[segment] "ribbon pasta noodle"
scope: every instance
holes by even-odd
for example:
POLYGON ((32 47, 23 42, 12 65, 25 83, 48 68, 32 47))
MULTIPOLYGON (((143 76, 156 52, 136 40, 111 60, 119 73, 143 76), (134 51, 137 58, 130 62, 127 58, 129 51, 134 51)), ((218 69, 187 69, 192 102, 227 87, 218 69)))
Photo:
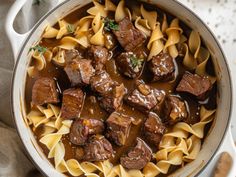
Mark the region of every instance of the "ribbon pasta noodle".
MULTIPOLYGON (((108 12, 109 11, 105 10, 105 6, 100 4, 101 3, 99 3, 95 1, 93 1, 94 6, 87 10, 87 14, 88 13, 91 15, 96 16, 98 12, 99 13, 100 13, 102 17, 107 17, 108 12)), ((115 6, 111 7, 114 8, 114 7, 115 6)), ((107 7, 108 9, 108 6, 107 7)))
POLYGON ((104 46, 105 45, 105 41, 103 33, 104 23, 102 23, 98 31, 91 37, 90 42, 90 43, 95 45, 104 46))
POLYGON ((151 30, 155 30, 157 22, 156 19, 157 21, 157 12, 154 11, 150 12, 146 11, 143 6, 144 5, 141 5, 140 10, 141 14, 143 18, 142 20, 141 17, 137 17, 135 21, 135 27, 141 31, 147 36, 150 36, 151 34, 151 30))
POLYGON ((71 50, 69 49, 73 49, 79 44, 83 45, 82 46, 87 44, 80 41, 80 40, 73 37, 67 36, 63 38, 62 37, 61 44, 59 47, 64 49, 71 50))
POLYGON ((193 56, 189 50, 188 45, 185 43, 181 44, 183 45, 183 50, 184 48, 185 54, 183 59, 183 63, 188 69, 192 70, 196 69, 197 65, 197 61, 193 56))
POLYGON ((123 0, 121 0, 118 5, 115 12, 115 21, 118 22, 125 18, 127 16, 130 18, 128 19, 132 19, 132 16, 130 10, 128 8, 124 7, 125 5, 125 1, 123 0))
POLYGON ((90 27, 92 21, 94 17, 95 16, 87 16, 85 17, 84 17, 81 19, 80 20, 78 23, 78 25, 74 33, 76 39, 77 37, 77 39, 81 38, 81 37, 86 35, 90 27))
POLYGON ((60 66, 65 66, 65 50, 59 47, 54 47, 52 51, 55 55, 52 59, 53 62, 60 66))
POLYGON ((141 19, 141 17, 137 17, 137 19, 135 21, 135 27, 144 33, 146 36, 150 36, 151 34, 150 25, 149 27, 147 19, 141 19))
POLYGON ((167 27, 168 29, 168 24, 166 14, 164 14, 163 17, 163 21, 161 26, 161 30, 164 35, 166 32, 167 27))
POLYGON ((46 108, 41 106, 37 106, 37 109, 35 109, 31 110, 27 116, 26 116, 28 120, 29 125, 33 125, 34 129, 35 129, 41 125, 43 124, 45 125, 44 130, 44 134, 46 134, 48 132, 52 132, 59 128, 59 124, 61 120, 60 119, 60 114, 59 116, 60 110, 58 107, 51 104, 48 104, 48 105, 46 108))
POLYGON ((163 35, 160 29, 160 25, 158 24, 154 30, 153 30, 149 41, 147 47, 150 51, 148 58, 148 61, 154 56, 158 55, 164 48, 164 45, 162 41, 163 35))
POLYGON ((183 31, 179 26, 179 21, 176 17, 175 19, 173 19, 169 27, 169 28, 166 29, 166 33, 168 37, 168 38, 165 45, 164 50, 167 49, 169 53, 172 58, 176 58, 178 55, 178 51, 176 47, 176 44, 178 44, 180 40, 180 35, 183 31))
POLYGON ((141 5, 141 9, 140 10, 143 18, 147 20, 149 25, 151 26, 149 27, 153 30, 155 29, 156 25, 157 21, 156 23, 157 17, 157 13, 158 12, 154 11, 149 12, 144 9, 143 5, 141 5))
POLYGON ((47 49, 45 52, 41 52, 37 50, 34 50, 32 54, 32 58, 36 61, 36 67, 38 71, 39 69, 39 71, 44 69, 46 66, 46 62, 50 62, 52 58, 52 53, 51 51, 47 49))
POLYGON ((115 11, 116 10, 116 6, 110 1, 112 0, 105 0, 105 8, 103 8, 107 11, 115 11))
POLYGON ((53 27, 52 28, 49 24, 46 28, 42 37, 45 38, 55 38, 57 36, 58 32, 58 30, 53 27))

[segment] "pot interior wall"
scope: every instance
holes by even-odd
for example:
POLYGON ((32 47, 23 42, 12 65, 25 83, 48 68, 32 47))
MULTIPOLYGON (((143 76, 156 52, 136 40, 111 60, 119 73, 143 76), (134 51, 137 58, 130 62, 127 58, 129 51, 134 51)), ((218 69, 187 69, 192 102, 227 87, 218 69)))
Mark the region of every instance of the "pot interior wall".
MULTIPOLYGON (((153 0, 149 3, 155 4, 176 16, 183 21, 189 26, 199 32, 210 52, 212 56, 213 61, 217 77, 219 98, 218 99, 218 108, 216 114, 216 120, 213 128, 205 140, 201 151, 196 160, 190 163, 177 171, 174 175, 179 176, 195 176, 202 168, 209 161, 219 145, 224 135, 229 119, 231 100, 231 87, 230 78, 224 56, 216 40, 209 31, 193 13, 183 8, 180 4, 173 0, 153 0)), ((42 152, 35 139, 33 134, 27 124, 25 117, 26 115, 24 107, 24 93, 27 67, 30 61, 30 56, 28 56, 29 48, 33 45, 38 42, 44 30, 45 26, 49 24, 52 25, 56 23, 58 19, 60 19, 72 11, 92 1, 74 0, 70 0, 54 9, 41 20, 36 25, 29 37, 26 41, 19 55, 13 81, 13 91, 12 98, 13 110, 18 131, 27 150, 33 160, 47 176, 64 176, 55 170, 54 168, 42 152)))

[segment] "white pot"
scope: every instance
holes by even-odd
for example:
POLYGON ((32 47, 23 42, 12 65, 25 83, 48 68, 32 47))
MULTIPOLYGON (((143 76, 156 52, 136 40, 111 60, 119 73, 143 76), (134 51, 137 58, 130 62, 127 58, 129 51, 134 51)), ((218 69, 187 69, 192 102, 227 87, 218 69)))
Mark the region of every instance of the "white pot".
MULTIPOLYGON (((37 143, 32 132, 27 123, 25 109, 25 104, 24 97, 27 68, 30 62, 30 58, 27 56, 30 47, 39 41, 46 25, 50 24, 52 25, 72 11, 91 1, 75 0, 69 0, 62 3, 49 12, 26 34, 19 34, 14 31, 13 26, 13 22, 17 14, 27 0, 16 0, 16 1, 11 8, 7 16, 6 25, 6 31, 11 42, 16 62, 14 72, 12 83, 12 109, 17 129, 20 137, 28 153, 37 167, 47 176, 64 176, 64 175, 56 171, 53 166, 48 160, 37 143)), ((236 153, 231 133, 229 129, 232 105, 232 86, 229 71, 224 54, 215 37, 203 22, 190 10, 175 0, 153 0, 148 2, 155 4, 167 11, 175 15, 193 29, 199 32, 210 52, 211 53, 218 80, 218 108, 216 114, 216 120, 210 133, 206 138, 197 159, 183 167, 173 174, 175 176, 193 176, 200 175, 202 171, 216 154, 220 153, 218 150, 225 136, 226 136, 228 140, 224 150, 229 152, 234 157, 236 157, 236 153)), ((234 161, 231 175, 236 174, 236 164, 234 161)))

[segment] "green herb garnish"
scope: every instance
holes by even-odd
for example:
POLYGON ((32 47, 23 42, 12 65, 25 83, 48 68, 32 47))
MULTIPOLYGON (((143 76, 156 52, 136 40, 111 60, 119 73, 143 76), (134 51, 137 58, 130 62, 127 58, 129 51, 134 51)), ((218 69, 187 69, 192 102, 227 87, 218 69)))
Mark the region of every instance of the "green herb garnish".
POLYGON ((74 33, 75 29, 74 25, 70 24, 69 25, 68 23, 67 28, 68 33, 74 33))
POLYGON ((105 27, 104 27, 106 31, 108 31, 115 30, 115 31, 119 30, 119 25, 113 20, 106 17, 104 20, 105 27))
POLYGON ((138 68, 136 69, 138 69, 142 67, 142 64, 144 60, 141 58, 137 58, 136 56, 132 55, 130 58, 131 64, 134 69, 138 68))
POLYGON ((39 44, 33 47, 31 47, 29 51, 33 51, 31 50, 36 51, 39 53, 44 54, 47 50, 48 49, 44 47, 39 45, 39 44))

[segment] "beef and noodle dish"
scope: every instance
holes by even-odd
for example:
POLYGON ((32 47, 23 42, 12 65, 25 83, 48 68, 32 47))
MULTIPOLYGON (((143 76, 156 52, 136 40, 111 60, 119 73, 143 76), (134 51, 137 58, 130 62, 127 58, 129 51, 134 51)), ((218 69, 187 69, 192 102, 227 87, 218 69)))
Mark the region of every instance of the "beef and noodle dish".
POLYGON ((107 0, 105 1, 94 1, 71 13, 52 26, 48 25, 43 33, 40 41, 30 48, 29 54, 31 58, 28 70, 25 93, 27 112, 27 120, 42 150, 56 170, 69 176, 82 176, 137 177, 146 176, 151 177, 168 175, 197 158, 205 138, 211 127, 216 108, 217 86, 214 69, 210 54, 198 32, 191 29, 177 18, 154 5, 133 1, 119 1, 107 0))

